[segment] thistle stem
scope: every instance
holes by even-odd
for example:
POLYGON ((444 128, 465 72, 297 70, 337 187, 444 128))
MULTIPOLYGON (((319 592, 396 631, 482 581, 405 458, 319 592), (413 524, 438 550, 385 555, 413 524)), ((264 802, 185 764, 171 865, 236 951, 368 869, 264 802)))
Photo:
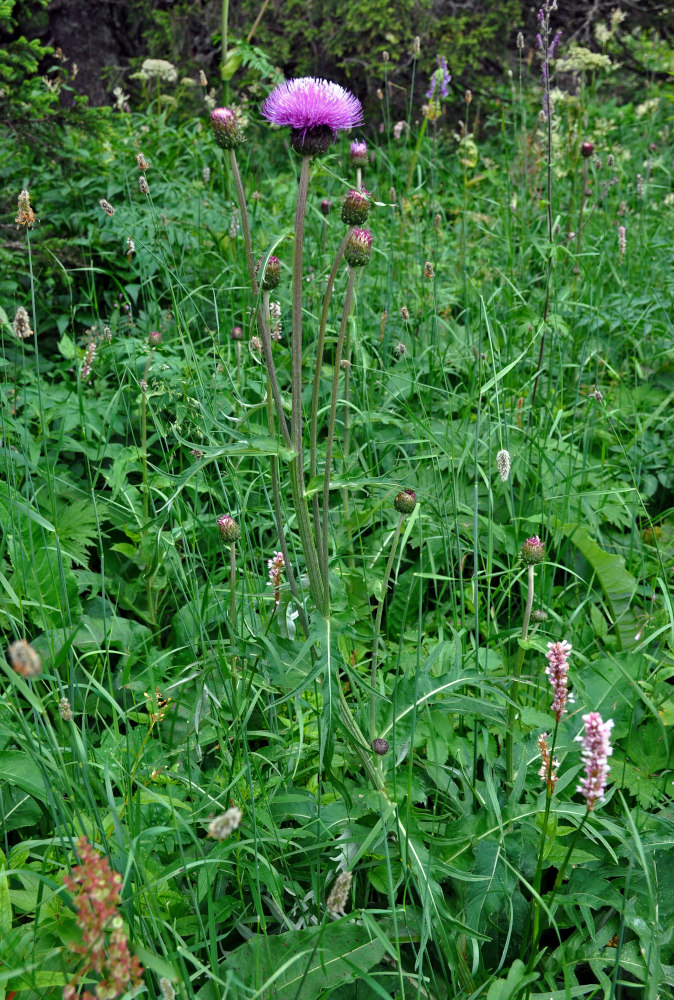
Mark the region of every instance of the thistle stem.
MULTIPOLYGON (((313 386, 310 425, 310 473, 311 479, 317 475, 317 430, 321 372, 323 360, 328 312, 336 278, 348 240, 354 228, 349 226, 338 250, 327 281, 319 326, 313 386)), ((314 522, 317 536, 320 517, 318 493, 314 493, 312 502, 314 522)), ((319 558, 323 559, 320 537, 317 537, 319 558)))
POLYGON ((389 555, 382 582, 382 587, 376 614, 371 663, 371 682, 370 729, 371 740, 375 739, 376 702, 377 698, 376 689, 376 678, 378 665, 379 647, 379 641, 383 611, 391 571, 403 525, 405 515, 401 514, 399 521, 394 534, 389 555))
POLYGON ((339 389, 340 365, 349 317, 353 303, 356 269, 350 267, 346 293, 337 343, 335 350, 332 391, 328 427, 323 484, 322 513, 322 539, 320 547, 322 566, 322 575, 323 585, 327 592, 329 584, 328 533, 329 529, 329 495, 337 402, 339 389))
POLYGON ((229 611, 230 621, 233 627, 235 622, 236 602, 236 543, 231 541, 230 546, 230 607, 229 611))
MULTIPOLYGON (((516 702, 519 689, 519 682, 525 654, 525 648, 520 644, 518 649, 512 686, 511 700, 508 707, 505 739, 506 761, 506 783, 512 787, 514 772, 513 747, 513 730, 515 722, 516 702)), ((534 564, 527 565, 528 577, 527 596, 521 633, 522 642, 526 641, 527 637, 534 596, 534 564)))
POLYGON ((249 221, 244 189, 239 170, 235 149, 229 150, 230 164, 235 183, 241 219, 241 223, 243 234, 247 265, 251 287, 254 295, 257 293, 257 284, 252 249, 249 221))

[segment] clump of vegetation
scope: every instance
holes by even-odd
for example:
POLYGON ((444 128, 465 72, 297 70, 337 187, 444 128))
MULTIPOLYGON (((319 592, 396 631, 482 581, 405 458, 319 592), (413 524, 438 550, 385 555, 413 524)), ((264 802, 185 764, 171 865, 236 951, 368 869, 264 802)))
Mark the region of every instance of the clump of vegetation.
POLYGON ((347 87, 304 78, 270 87, 260 103, 228 81, 230 100, 213 109, 201 81, 185 114, 147 71, 141 110, 94 112, 96 133, 67 128, 53 149, 17 144, 6 171, 0 315, 2 337, 0 619, 7 654, 1 708, 0 986, 7 998, 131 996, 198 998, 516 997, 673 995, 671 680, 674 672, 670 552, 673 544, 670 400, 672 392, 671 239, 674 217, 667 106, 656 84, 624 96, 609 38, 599 63, 564 43, 552 0, 540 12, 537 34, 518 40, 497 107, 450 88, 451 51, 434 63, 419 103, 410 87, 401 118, 386 84, 394 53, 379 63, 379 118, 368 117, 347 87))

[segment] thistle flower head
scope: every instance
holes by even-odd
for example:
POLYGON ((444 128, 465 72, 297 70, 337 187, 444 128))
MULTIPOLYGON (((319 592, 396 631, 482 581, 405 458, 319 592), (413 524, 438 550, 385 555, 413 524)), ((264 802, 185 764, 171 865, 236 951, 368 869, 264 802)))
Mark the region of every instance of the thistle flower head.
POLYGON ((329 913, 334 916, 345 916, 345 907, 348 901, 352 879, 352 872, 342 872, 337 876, 327 901, 327 908, 329 913))
POLYGON ((356 140, 350 143, 350 159, 352 164, 358 166, 366 165, 368 161, 368 152, 366 143, 363 141, 356 140))
POLYGON ((230 543, 237 541, 241 535, 241 530, 235 519, 228 515, 224 515, 217 519, 218 530, 223 541, 230 543))
POLYGON ((219 840, 223 840, 230 836, 239 826, 243 817, 242 811, 238 807, 234 806, 229 809, 223 814, 213 819, 209 825, 208 830, 208 835, 213 838, 219 840))
POLYGON ((13 331, 16 337, 23 340, 33 335, 33 331, 30 325, 29 315, 23 306, 18 306, 13 322, 13 331))
POLYGON ((342 207, 341 218, 345 224, 353 226, 361 226, 367 219, 370 208, 370 202, 368 196, 368 192, 352 189, 347 193, 342 207))
MULTIPOLYGON (((263 290, 268 291, 275 289, 279 285, 281 277, 281 263, 278 257, 271 255, 268 260, 261 283, 263 290)), ((256 270, 256 274, 258 274, 263 262, 262 256, 257 263, 256 270)))
POLYGON ((372 742, 372 748, 375 753, 379 756, 383 756, 388 753, 389 749, 389 745, 388 741, 382 738, 375 738, 372 742))
POLYGON ((232 328, 231 333, 231 338, 236 341, 239 341, 243 339, 243 331, 241 327, 237 325, 232 328))
POLYGON ((38 653, 28 641, 24 639, 18 639, 9 646, 8 653, 10 662, 15 672, 24 678, 28 678, 36 676, 41 673, 42 669, 41 659, 38 653))
POLYGON ((522 546, 521 551, 521 557, 524 563, 528 565, 534 565, 542 562, 545 556, 545 550, 543 544, 538 536, 534 536, 527 539, 522 546))
POLYGON ((568 673, 569 665, 568 658, 572 648, 571 644, 564 640, 556 643, 549 642, 547 655, 548 665, 545 672, 549 678, 554 694, 554 698, 551 708, 558 722, 566 712, 567 701, 573 701, 568 691, 568 673))
POLYGON ((238 109, 221 107, 213 109, 210 115, 214 138, 217 144, 224 149, 237 149, 245 140, 244 123, 238 109))
POLYGON ((363 120, 363 111, 359 100, 348 91, 336 83, 313 77, 302 77, 283 82, 274 89, 263 103, 261 110, 264 117, 273 124, 290 127, 292 131, 291 140, 294 149, 302 155, 312 156, 326 152, 339 131, 361 124, 363 120))
POLYGON ((582 143, 581 148, 581 155, 585 158, 589 158, 593 154, 594 150, 594 145, 591 141, 587 141, 582 143))
POLYGON ((367 230, 356 228, 352 231, 344 251, 344 256, 348 264, 352 267, 363 266, 369 262, 372 250, 372 234, 367 230))
POLYGON ((584 735, 579 734, 577 738, 582 743, 582 758, 585 770, 585 780, 575 789, 585 797, 588 810, 592 811, 596 803, 601 801, 604 795, 609 771, 608 758, 613 752, 610 741, 611 730, 614 724, 613 719, 603 723, 601 715, 595 711, 581 717, 584 724, 584 735))
POLYGON ((414 510, 417 503, 417 497, 415 492, 409 489, 406 489, 398 493, 394 501, 394 506, 396 511, 404 515, 410 515, 414 510))
POLYGON ((162 340, 162 336, 160 331, 151 331, 148 336, 148 344, 152 347, 156 347, 160 345, 162 340))
POLYGON ((330 213, 332 209, 332 201, 329 199, 325 199, 321 201, 320 210, 323 215, 327 217, 330 213))

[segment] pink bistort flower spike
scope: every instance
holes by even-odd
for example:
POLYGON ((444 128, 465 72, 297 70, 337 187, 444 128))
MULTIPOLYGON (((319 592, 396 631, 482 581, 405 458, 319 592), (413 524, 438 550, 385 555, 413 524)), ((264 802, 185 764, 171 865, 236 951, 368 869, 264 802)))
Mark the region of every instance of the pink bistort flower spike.
POLYGON ((547 655, 548 665, 545 671, 553 690, 554 698, 551 708, 558 722, 566 712, 567 701, 572 701, 568 691, 568 671, 569 667, 568 658, 572 648, 571 644, 565 640, 554 643, 549 642, 547 655))
POLYGON ((272 558, 268 560, 269 579, 268 586, 274 587, 275 607, 278 607, 280 600, 280 590, 282 573, 285 566, 285 562, 283 554, 279 551, 275 551, 272 558))
POLYGON ((604 795, 609 771, 608 758, 613 752, 610 741, 610 734, 614 724, 613 719, 603 723, 601 715, 596 712, 592 712, 582 717, 585 733, 576 737, 582 743, 582 757, 585 770, 585 780, 575 789, 585 797, 588 810, 592 811, 596 803, 601 801, 604 795))

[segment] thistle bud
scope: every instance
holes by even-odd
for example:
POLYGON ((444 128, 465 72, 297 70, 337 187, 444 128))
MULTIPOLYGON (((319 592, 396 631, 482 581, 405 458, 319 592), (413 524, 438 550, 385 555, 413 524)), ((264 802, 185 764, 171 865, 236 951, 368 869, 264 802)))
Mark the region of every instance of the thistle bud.
POLYGON ((581 148, 581 155, 585 158, 589 158, 593 154, 594 150, 594 143, 587 141, 582 143, 581 148))
POLYGON ((350 145, 350 159, 352 164, 356 166, 363 166, 367 164, 368 160, 367 144, 363 141, 354 140, 350 145))
POLYGON ((382 738, 377 738, 372 741, 372 748, 375 753, 379 756, 383 756, 388 753, 389 749, 389 745, 388 741, 382 738))
POLYGON ((239 341, 243 339, 243 331, 241 327, 237 325, 232 328, 231 333, 231 338, 236 341, 239 341))
POLYGON ((352 189, 347 194, 342 207, 341 217, 343 222, 348 225, 357 226, 361 226, 367 219, 370 208, 370 204, 367 193, 352 189))
MULTIPOLYGON (((274 256, 270 256, 265 269, 263 278, 261 282, 263 290, 268 291, 275 289, 279 285, 281 276, 281 263, 278 257, 274 256)), ((262 257, 257 261, 256 273, 258 273, 262 264, 262 257)))
POLYGON ((533 565, 541 563, 545 556, 545 550, 543 544, 538 536, 534 536, 527 539, 522 546, 521 551, 521 557, 524 563, 528 565, 533 565))
POLYGON ((154 348, 160 345, 162 340, 162 334, 158 331, 151 331, 148 336, 148 342, 149 346, 154 348))
POLYGON ((242 534, 239 526, 235 520, 229 515, 224 515, 217 519, 218 528, 221 538, 227 543, 232 543, 238 540, 242 534))
POLYGON ((531 618, 532 622, 540 624, 546 622, 548 619, 548 614, 545 610, 541 609, 535 609, 532 611, 531 618))
POLYGON ((323 215, 327 217, 332 210, 332 201, 328 199, 323 199, 320 204, 320 210, 323 215))
POLYGON ((211 113, 210 117, 215 141, 222 149, 237 149, 245 140, 243 124, 238 109, 216 108, 211 113))
POLYGON ((417 501, 416 493, 410 489, 405 489, 396 496, 394 502, 394 506, 396 511, 404 515, 408 515, 412 513, 416 507, 417 501))
POLYGON ((372 247, 372 234, 367 230, 355 228, 352 232, 346 245, 344 253, 345 258, 348 264, 352 267, 362 266, 368 263, 371 257, 372 247))

